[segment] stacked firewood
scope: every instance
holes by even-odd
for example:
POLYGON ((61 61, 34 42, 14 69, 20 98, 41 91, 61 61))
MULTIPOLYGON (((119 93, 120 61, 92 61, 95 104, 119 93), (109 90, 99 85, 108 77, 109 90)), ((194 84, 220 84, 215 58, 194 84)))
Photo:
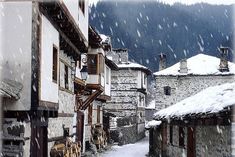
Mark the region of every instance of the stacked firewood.
POLYGON ((91 140, 96 146, 99 151, 101 148, 105 148, 107 145, 107 137, 105 132, 100 124, 97 124, 92 126, 91 135, 92 136, 91 139, 93 140, 91 140))
POLYGON ((50 153, 50 157, 80 157, 81 155, 81 143, 79 142, 74 142, 70 139, 72 138, 65 138, 67 139, 55 142, 54 146, 51 149, 50 153))

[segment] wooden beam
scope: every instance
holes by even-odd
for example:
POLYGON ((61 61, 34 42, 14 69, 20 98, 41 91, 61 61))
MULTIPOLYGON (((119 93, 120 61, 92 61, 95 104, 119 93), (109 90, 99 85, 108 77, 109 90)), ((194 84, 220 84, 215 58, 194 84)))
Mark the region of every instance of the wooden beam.
POLYGON ((91 103, 104 91, 100 89, 97 90, 90 95, 83 103, 81 107, 81 110, 85 110, 90 104, 91 103))

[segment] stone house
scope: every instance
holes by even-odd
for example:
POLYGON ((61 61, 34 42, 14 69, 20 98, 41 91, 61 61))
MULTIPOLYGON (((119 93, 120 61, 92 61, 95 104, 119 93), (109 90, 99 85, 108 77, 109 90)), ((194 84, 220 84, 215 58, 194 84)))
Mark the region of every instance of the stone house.
MULTIPOLYGON (((158 67, 163 67, 161 71, 154 73, 156 80, 156 110, 160 112, 162 108, 163 109, 173 105, 191 96, 196 94, 205 89, 211 86, 221 85, 221 84, 234 82, 235 64, 227 61, 228 52, 228 48, 221 47, 221 58, 218 58, 202 54, 197 55, 188 59, 183 59, 178 63, 168 68, 164 69, 165 65, 161 65, 158 67)), ((184 124, 178 118, 177 120, 176 127, 173 122, 169 125, 165 123, 155 128, 151 129, 150 134, 150 153, 166 155, 171 156, 169 151, 179 150, 179 147, 183 147, 186 141, 182 140, 181 138, 185 131, 188 130, 190 134, 189 136, 192 136, 193 129, 179 127, 182 123, 184 127, 184 124), (171 148, 168 141, 166 140, 170 139, 171 143, 173 138, 168 138, 169 132, 173 132, 179 136, 174 135, 174 139, 181 139, 176 145, 174 143, 171 148), (160 140, 162 143, 158 144, 160 140), (166 127, 170 125, 172 127, 166 127), (161 134, 158 134, 160 130, 161 134)), ((165 63, 165 55, 161 55, 160 58, 160 64, 165 63)), ((181 149, 181 154, 185 153, 186 149, 181 149)), ((187 120, 191 120, 192 116, 190 114, 187 120)), ((174 119, 174 117, 167 119, 169 120, 174 119)), ((199 124, 204 122, 204 118, 199 124)), ((200 116, 196 118, 200 119, 200 116)), ((193 143, 194 141, 189 141, 193 143)), ((159 120, 160 118, 156 118, 159 120)), ((211 125, 210 123, 207 125, 211 125)), ((194 114, 197 115, 197 113, 194 114)))
MULTIPOLYGON (((221 58, 214 57, 203 54, 199 54, 188 59, 184 59, 172 66, 154 73, 155 78, 156 82, 156 111, 157 111, 172 105, 186 98, 195 94, 208 87, 234 81, 234 77, 235 71, 233 63, 227 61, 228 49, 224 48, 221 48, 221 58)), ((160 64, 165 63, 165 55, 160 57, 160 64)), ((165 67, 164 65, 160 65, 159 67, 165 67)))
POLYGON ((114 116, 109 116, 109 123, 110 133, 111 139, 120 144, 133 143, 140 139, 144 137, 144 133, 145 129, 144 130, 145 120, 145 101, 147 86, 147 76, 151 74, 151 71, 147 68, 139 64, 128 61, 128 51, 125 49, 113 49, 108 55, 118 66, 118 71, 113 71, 111 75, 111 100, 107 101, 104 107, 104 111, 114 116))
POLYGON ((235 95, 235 83, 227 83, 222 85, 210 87, 203 90, 195 95, 185 99, 169 107, 156 112, 154 119, 162 121, 161 125, 155 125, 150 128, 150 156, 177 156, 198 157, 205 156, 209 157, 220 156, 228 157, 233 156, 235 151, 234 148, 234 109, 235 101, 233 98, 235 95))
POLYGON ((73 134, 73 119, 76 109, 76 94, 86 87, 79 73, 83 66, 81 64, 81 53, 86 53, 88 48, 88 2, 83 0, 69 1, 60 1, 47 2, 35 1, 20 1, 1 2, 1 10, 0 20, 4 22, 1 26, 0 37, 4 38, 3 42, 0 46, 3 55, 0 59, 1 67, 1 96, 3 100, 1 104, 4 110, 3 131, 3 156, 32 156, 37 157, 48 156, 52 147, 56 141, 64 140, 68 137, 77 136, 75 141, 79 142, 78 133, 73 134))

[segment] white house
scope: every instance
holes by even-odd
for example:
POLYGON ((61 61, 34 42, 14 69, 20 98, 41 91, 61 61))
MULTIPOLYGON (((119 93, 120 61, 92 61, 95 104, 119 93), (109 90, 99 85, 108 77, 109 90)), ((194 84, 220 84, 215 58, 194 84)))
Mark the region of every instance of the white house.
POLYGON ((75 74, 75 68, 80 66, 81 57, 81 53, 86 53, 88 48, 88 2, 83 0, 67 0, 47 2, 35 1, 14 1, 1 2, 0 16, 1 26, 0 24, 1 33, 0 31, 1 42, 0 46, 3 56, 0 57, 2 86, 1 90, 4 91, 3 98, 4 117, 3 128, 3 154, 7 156, 30 156, 39 157, 48 155, 55 141, 63 140, 68 136, 72 136, 73 118, 75 110, 75 85, 82 85, 82 78, 75 74), (17 89, 15 93, 6 94, 9 88, 17 89))

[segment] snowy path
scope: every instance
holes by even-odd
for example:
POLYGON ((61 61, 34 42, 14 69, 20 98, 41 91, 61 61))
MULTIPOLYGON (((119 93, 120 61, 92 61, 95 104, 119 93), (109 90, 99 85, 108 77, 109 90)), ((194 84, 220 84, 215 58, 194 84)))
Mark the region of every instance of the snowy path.
POLYGON ((148 152, 149 147, 148 138, 149 137, 145 137, 145 138, 138 142, 134 144, 129 144, 121 146, 114 146, 111 148, 113 149, 106 152, 103 153, 105 154, 101 154, 100 157, 145 157, 148 152))

